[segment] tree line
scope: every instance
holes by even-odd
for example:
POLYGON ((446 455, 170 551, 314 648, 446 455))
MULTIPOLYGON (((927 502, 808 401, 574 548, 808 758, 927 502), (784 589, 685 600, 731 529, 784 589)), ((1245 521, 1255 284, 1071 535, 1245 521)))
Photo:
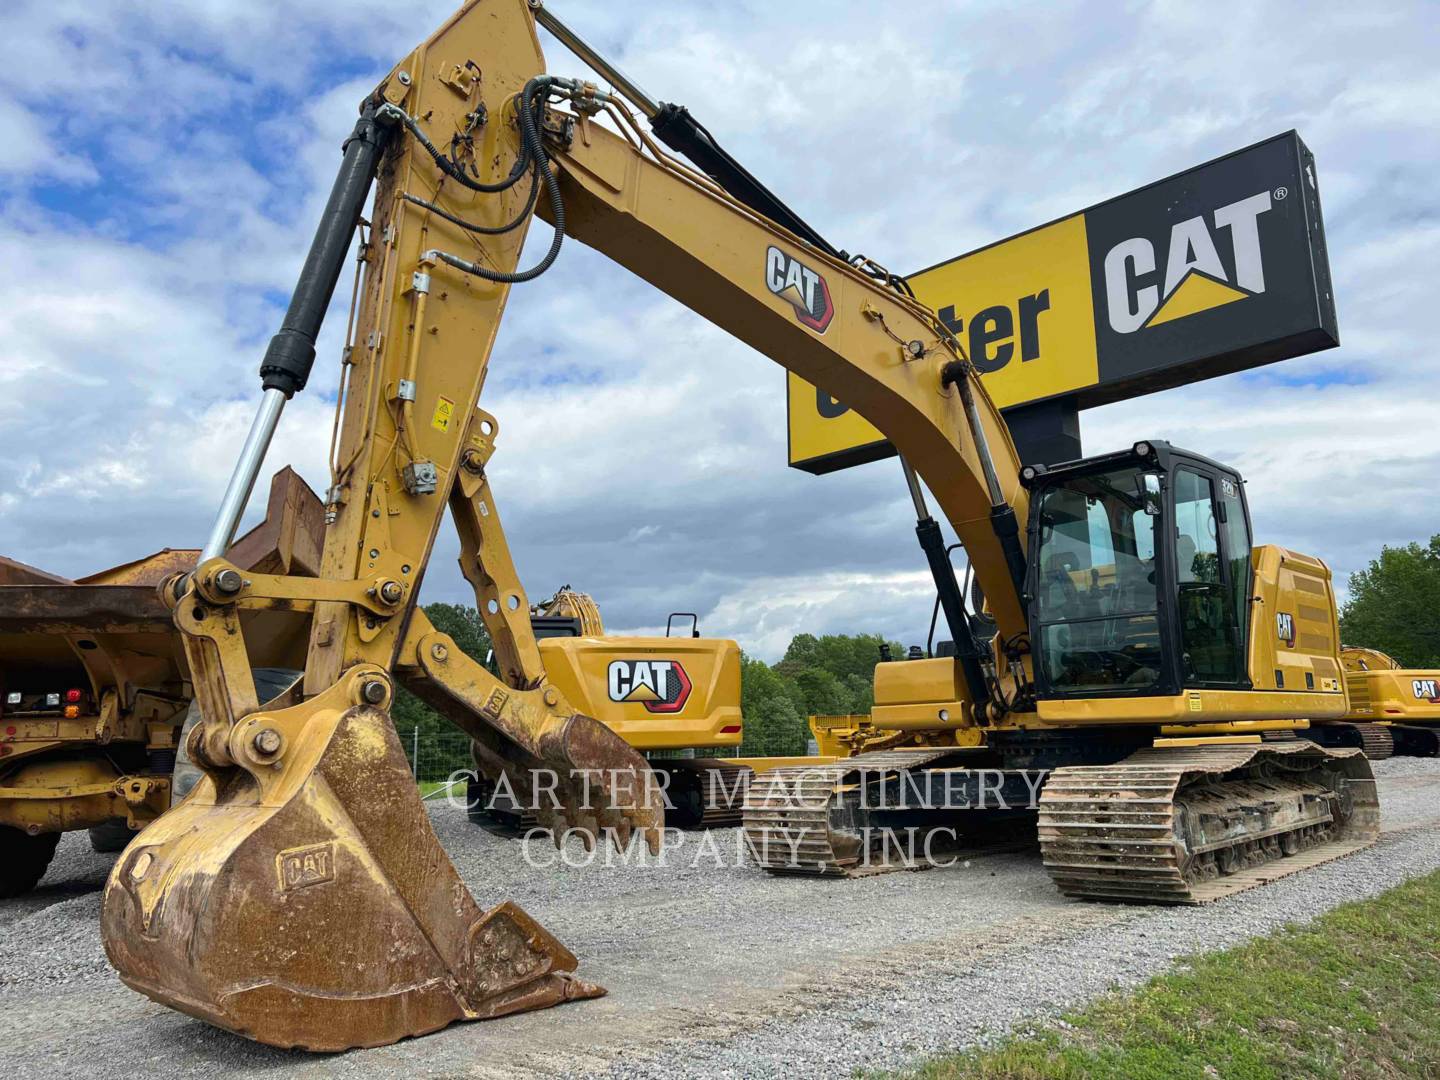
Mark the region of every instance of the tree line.
POLYGON ((1347 645, 1371 648, 1387 653, 1408 669, 1440 669, 1440 535, 1434 535, 1426 546, 1413 542, 1401 547, 1383 547, 1379 557, 1349 577, 1349 594, 1340 616, 1342 641, 1347 645))
MULTIPOLYGON (((781 660, 772 665, 751 657, 742 657, 742 683, 741 704, 745 736, 738 756, 797 756, 807 754, 810 736, 807 717, 814 715, 868 714, 873 706, 873 672, 886 639, 877 634, 833 634, 818 636, 804 632, 794 637, 781 660)), ((891 654, 902 658, 906 651, 897 643, 890 642, 891 654)))

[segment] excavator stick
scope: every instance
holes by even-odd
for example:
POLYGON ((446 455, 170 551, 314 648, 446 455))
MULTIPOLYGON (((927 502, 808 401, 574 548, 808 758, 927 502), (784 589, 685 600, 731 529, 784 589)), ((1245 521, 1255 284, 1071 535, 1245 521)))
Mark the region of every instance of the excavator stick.
POLYGON ((577 830, 588 844, 598 837, 609 837, 624 851, 637 828, 656 854, 664 822, 663 797, 644 758, 613 731, 591 717, 579 713, 557 714, 551 710, 563 700, 554 688, 526 692, 506 689, 481 665, 466 655, 445 634, 429 633, 420 638, 415 652, 420 674, 405 670, 407 688, 473 737, 476 753, 513 780, 517 792, 559 844, 568 830, 577 830))
POLYGON ((529 219, 523 175, 541 187, 533 126, 539 108, 522 91, 544 67, 524 0, 471 0, 393 71, 365 102, 284 321, 261 365, 264 396, 197 567, 161 586, 182 637, 202 718, 187 738, 187 754, 205 773, 185 802, 136 839, 113 868, 105 890, 102 931, 108 957, 128 985, 169 1006, 266 1044, 324 1051, 385 1044, 466 1019, 482 1019, 604 994, 575 975, 576 957, 510 902, 482 911, 434 835, 388 713, 399 680, 411 685, 505 760, 548 770, 556 776, 552 823, 657 844, 664 819, 643 758, 548 685, 528 623, 528 606, 491 509, 484 471, 499 426, 476 406, 529 219), (307 384, 321 323, 378 176, 370 234, 361 233, 358 305, 345 365, 318 577, 242 570, 224 558, 286 401, 307 384), (461 535, 462 558, 500 661, 500 677, 468 658, 416 607, 420 583, 447 505, 461 535), (311 634, 303 679, 293 694, 261 706, 256 691, 241 612, 308 614, 311 634), (492 278, 463 283, 430 253, 435 243, 478 246, 492 278), (475 201, 465 212, 491 229, 483 241, 424 207, 441 198, 475 201), (449 152, 401 130, 398 102, 422 118, 449 152))
POLYGON ((232 740, 247 765, 224 779, 208 774, 187 800, 146 830, 124 853, 107 883, 102 920, 107 955, 128 985, 173 1008, 270 1045, 325 1051, 380 1045, 437 1030, 457 1020, 487 1018, 604 994, 603 989, 573 977, 577 959, 514 903, 481 911, 456 873, 430 827, 407 762, 384 707, 368 702, 385 673, 362 665, 331 690, 297 707, 246 717, 232 740))

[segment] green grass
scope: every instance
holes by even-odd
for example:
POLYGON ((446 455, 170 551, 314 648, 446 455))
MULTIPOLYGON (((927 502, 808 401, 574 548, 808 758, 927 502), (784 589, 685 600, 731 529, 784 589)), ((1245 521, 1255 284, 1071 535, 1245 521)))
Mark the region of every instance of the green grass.
MULTIPOLYGON (((418 785, 420 794, 423 799, 438 791, 442 791, 449 786, 449 781, 442 781, 440 782, 420 782, 418 785)), ((458 794, 463 797, 464 793, 464 785, 462 784, 456 789, 458 794)))
POLYGON ((905 1075, 923 1080, 1035 1080, 1039 1078, 1141 1080, 1177 1078, 1255 1080, 1263 1078, 1440 1076, 1440 876, 1440 872, 1408 883, 1374 899, 1345 905, 1302 927, 1291 927, 1238 948, 1192 958, 1183 971, 1155 978, 1136 992, 1110 995, 1081 1011, 1026 1037, 1012 1037, 988 1049, 936 1059, 905 1075))

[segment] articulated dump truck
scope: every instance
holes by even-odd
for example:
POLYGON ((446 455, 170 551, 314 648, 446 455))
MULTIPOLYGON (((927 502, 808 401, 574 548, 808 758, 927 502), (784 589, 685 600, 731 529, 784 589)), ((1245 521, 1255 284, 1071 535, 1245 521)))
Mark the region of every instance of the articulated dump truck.
MULTIPOLYGON (((97 850, 116 850, 172 805, 172 775, 192 691, 183 645, 157 589, 166 579, 194 568, 197 550, 168 549, 74 581, 0 557, 0 897, 16 896, 33 888, 44 874, 63 832, 88 829, 97 850)), ((228 554, 237 566, 258 572, 316 573, 323 508, 308 487, 288 468, 275 475, 266 521, 236 542, 228 554)), ((259 663, 296 668, 295 657, 303 656, 305 623, 263 614, 268 626, 258 629, 259 663)))

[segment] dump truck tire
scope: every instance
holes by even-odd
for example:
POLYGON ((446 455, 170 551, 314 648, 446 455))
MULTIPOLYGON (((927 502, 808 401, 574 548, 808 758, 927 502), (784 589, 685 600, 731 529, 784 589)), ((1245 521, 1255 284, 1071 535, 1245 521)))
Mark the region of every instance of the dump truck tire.
MULTIPOLYGON (((201 714, 198 700, 192 700, 185 716, 177 745, 176 760, 171 782, 171 807, 178 805, 203 776, 202 770, 191 761, 187 749, 187 741, 193 727, 200 722, 201 714)), ((257 698, 262 704, 286 690, 303 673, 297 670, 278 668, 256 668, 251 670, 256 686, 257 698)))
POLYGON ((97 853, 115 853, 124 849, 135 834, 123 818, 114 818, 88 830, 91 847, 97 853))
POLYGON ((33 836, 12 827, 4 826, 0 828, 0 898, 13 898, 28 892, 34 888, 44 875, 53 856, 60 837, 60 833, 46 833, 33 836))

